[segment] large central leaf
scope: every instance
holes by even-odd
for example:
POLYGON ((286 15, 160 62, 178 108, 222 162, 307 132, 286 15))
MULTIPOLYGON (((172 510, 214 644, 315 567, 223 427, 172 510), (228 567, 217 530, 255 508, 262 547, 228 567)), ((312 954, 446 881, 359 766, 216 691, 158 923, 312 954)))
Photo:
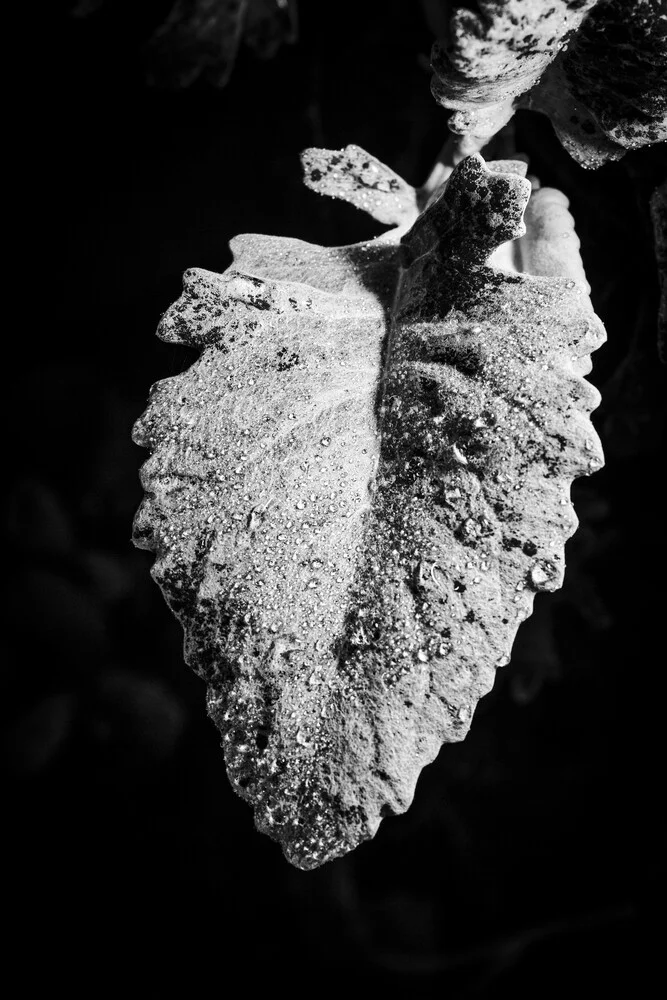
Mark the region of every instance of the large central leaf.
POLYGON ((598 395, 581 377, 604 333, 589 304, 568 212, 553 192, 537 192, 530 201, 535 225, 520 242, 524 265, 547 277, 513 273, 486 265, 492 251, 525 232, 522 217, 531 190, 520 163, 485 164, 479 156, 466 158, 399 244, 381 240, 344 248, 322 248, 287 239, 248 235, 233 240, 234 264, 223 276, 197 270, 186 273, 183 296, 162 319, 161 337, 203 349, 190 371, 156 385, 135 437, 154 452, 141 471, 147 495, 135 522, 135 542, 157 552, 153 573, 186 631, 186 659, 208 682, 209 711, 221 731, 229 776, 236 790, 254 806, 257 825, 281 842, 290 862, 307 869, 338 856, 374 834, 382 817, 408 808, 421 768, 435 757, 442 743, 464 738, 478 699, 492 687, 495 667, 507 661, 518 625, 530 612, 535 591, 559 587, 564 569, 563 544, 577 523, 569 501, 569 482, 601 465, 599 444, 587 417, 598 395))

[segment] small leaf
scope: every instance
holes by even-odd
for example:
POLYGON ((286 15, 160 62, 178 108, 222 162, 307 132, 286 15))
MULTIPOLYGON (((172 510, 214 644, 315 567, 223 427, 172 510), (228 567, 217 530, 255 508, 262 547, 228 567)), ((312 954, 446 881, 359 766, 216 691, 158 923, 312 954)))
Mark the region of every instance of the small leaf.
POLYGON ((421 768, 436 757, 441 744, 465 737, 478 699, 492 687, 496 667, 508 661, 517 627, 530 614, 534 593, 558 588, 564 572, 564 543, 577 523, 568 498, 571 479, 601 466, 600 446, 588 417, 599 396, 580 376, 605 334, 581 282, 571 221, 562 200, 555 205, 571 241, 552 240, 554 196, 536 197, 531 213, 535 231, 526 233, 522 215, 530 194, 524 163, 487 164, 476 155, 460 162, 400 243, 384 239, 342 248, 322 248, 291 239, 250 235, 233 240, 234 263, 222 276, 199 270, 186 272, 183 297, 163 316, 159 332, 167 341, 201 347, 201 357, 186 373, 156 384, 134 438, 153 452, 141 471, 146 497, 135 519, 135 543, 156 553, 153 575, 185 629, 187 661, 207 681, 209 712, 222 733, 228 773, 234 788, 253 805, 257 826, 279 841, 292 864, 309 869, 342 854, 374 834, 383 816, 408 809, 421 768), (494 249, 523 238, 526 262, 537 261, 543 273, 534 277, 487 266, 494 249))
POLYGON ((349 145, 344 150, 334 151, 313 148, 305 150, 302 156, 305 184, 314 191, 350 202, 380 222, 397 226, 414 222, 418 214, 416 190, 378 160, 356 145, 349 145))

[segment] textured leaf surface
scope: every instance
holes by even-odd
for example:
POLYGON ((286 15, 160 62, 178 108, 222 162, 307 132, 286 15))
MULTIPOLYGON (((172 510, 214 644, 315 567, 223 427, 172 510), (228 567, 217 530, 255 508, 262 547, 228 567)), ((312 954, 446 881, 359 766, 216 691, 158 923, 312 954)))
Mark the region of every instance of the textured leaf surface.
POLYGON ((222 732, 228 774, 235 789, 254 806, 256 825, 280 842, 290 862, 309 869, 344 853, 374 834, 382 817, 408 808, 421 768, 435 758, 442 743, 464 738, 478 699, 491 688, 496 666, 507 662, 516 630, 530 612, 535 591, 557 589, 564 571, 563 544, 577 523, 569 499, 570 480, 601 465, 600 446, 587 416, 598 395, 582 378, 603 335, 583 285, 570 275, 580 267, 574 239, 556 241, 550 256, 539 251, 549 239, 549 194, 531 208, 536 224, 523 252, 543 262, 539 277, 499 270, 485 263, 496 247, 525 233, 522 217, 530 189, 521 163, 486 164, 477 156, 467 157, 399 244, 383 240, 334 250, 279 237, 247 236, 233 240, 234 264, 223 276, 197 270, 186 273, 182 298, 164 315, 159 332, 165 340, 201 347, 201 357, 186 373, 154 386, 148 409, 136 426, 136 440, 153 451, 141 473, 147 496, 135 519, 135 543, 156 552, 153 574, 185 629, 187 661, 207 680, 209 712, 222 732))
POLYGON ((316 192, 350 202, 380 222, 397 226, 413 222, 418 214, 416 190, 385 165, 356 145, 350 145, 342 150, 307 149, 302 155, 305 184, 316 192))
POLYGON ((453 132, 478 137, 480 145, 508 121, 517 105, 547 113, 563 145, 578 162, 587 167, 596 167, 607 161, 619 159, 627 150, 667 139, 667 26, 663 0, 554 0, 546 5, 538 0, 480 0, 478 13, 459 7, 453 11, 445 37, 434 46, 432 60, 435 73, 433 92, 439 102, 454 111, 449 124, 453 132))

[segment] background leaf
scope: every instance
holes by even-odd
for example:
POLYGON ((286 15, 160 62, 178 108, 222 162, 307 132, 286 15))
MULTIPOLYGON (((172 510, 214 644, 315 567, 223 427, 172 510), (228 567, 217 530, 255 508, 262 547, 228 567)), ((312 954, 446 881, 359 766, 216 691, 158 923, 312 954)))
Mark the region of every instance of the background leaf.
POLYGON ((556 0, 549 4, 526 4, 518 0, 482 0, 472 11, 465 5, 455 5, 443 41, 435 44, 432 59, 435 75, 432 89, 437 100, 454 111, 448 123, 454 132, 478 138, 478 147, 509 120, 517 106, 547 113, 564 147, 583 167, 592 168, 621 157, 626 151, 667 139, 667 32, 661 0, 556 0))

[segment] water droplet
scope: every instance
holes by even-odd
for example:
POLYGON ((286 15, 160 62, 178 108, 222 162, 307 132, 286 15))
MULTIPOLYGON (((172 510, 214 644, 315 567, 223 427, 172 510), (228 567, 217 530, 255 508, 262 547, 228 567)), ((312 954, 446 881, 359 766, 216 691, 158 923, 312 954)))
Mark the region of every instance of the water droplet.
POLYGON ((470 517, 463 522, 462 529, 463 533, 467 538, 472 539, 476 538, 480 532, 480 527, 478 523, 474 518, 470 517))
POLYGON ((325 436, 321 438, 320 443, 323 447, 327 447, 330 445, 331 441, 330 437, 325 436))
POLYGON ((453 456, 457 463, 464 465, 468 465, 468 461, 463 453, 456 444, 452 444, 452 452, 453 456))
POLYGON ((552 562, 548 560, 539 560, 534 563, 529 572, 529 579, 531 584, 536 590, 545 591, 552 591, 558 589, 560 583, 558 567, 552 562))

